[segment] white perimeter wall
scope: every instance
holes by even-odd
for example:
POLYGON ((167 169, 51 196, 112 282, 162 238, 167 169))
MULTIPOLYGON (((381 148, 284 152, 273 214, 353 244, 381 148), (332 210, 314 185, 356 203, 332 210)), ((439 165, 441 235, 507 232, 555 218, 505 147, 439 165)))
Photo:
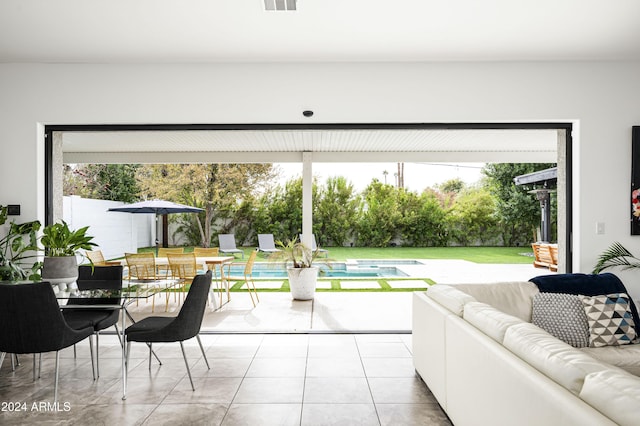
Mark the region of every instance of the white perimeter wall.
MULTIPOLYGON (((524 63, 274 64, 118 65, 0 64, 0 204, 22 204, 22 215, 17 220, 44 219, 44 162, 42 124, 255 123, 350 123, 425 122, 429 123, 574 121, 574 271, 589 272, 601 251, 613 241, 619 241, 640 256, 640 237, 629 236, 631 125, 640 124, 640 62, 623 63, 524 63), (605 235, 595 235, 595 222, 605 223, 605 235), (305 108, 316 111, 312 119, 305 119, 301 113, 305 108)), ((636 298, 640 297, 640 280, 628 280, 636 298)))
POLYGON ((90 226, 86 234, 95 237, 92 241, 98 245, 97 249, 101 250, 106 259, 121 257, 125 253, 135 253, 139 247, 155 246, 155 214, 137 214, 114 212, 108 212, 109 208, 121 206, 123 202, 87 199, 76 196, 64 196, 63 201, 63 217, 72 229, 78 229, 85 226, 90 226))

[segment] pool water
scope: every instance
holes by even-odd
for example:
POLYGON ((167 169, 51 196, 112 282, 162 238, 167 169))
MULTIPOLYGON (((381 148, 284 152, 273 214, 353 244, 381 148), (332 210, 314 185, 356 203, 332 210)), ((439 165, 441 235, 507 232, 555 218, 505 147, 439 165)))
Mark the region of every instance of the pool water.
MULTIPOLYGON (((388 260, 379 261, 375 260, 359 261, 350 261, 346 262, 331 262, 331 269, 325 265, 319 264, 321 270, 319 278, 374 278, 378 277, 391 278, 407 277, 408 275, 392 265, 403 265, 420 264, 420 262, 403 260, 396 261, 388 260)), ((262 262, 256 262, 253 268, 253 278, 287 278, 287 274, 282 264, 278 264, 262 262)), ((244 265, 235 265, 231 267, 231 275, 236 276, 243 276, 244 270, 244 265)))

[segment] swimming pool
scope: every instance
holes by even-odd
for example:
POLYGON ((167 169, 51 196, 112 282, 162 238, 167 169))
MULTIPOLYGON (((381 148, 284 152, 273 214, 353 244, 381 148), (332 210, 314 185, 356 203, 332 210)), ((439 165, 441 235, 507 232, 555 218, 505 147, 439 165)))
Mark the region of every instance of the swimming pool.
MULTIPOLYGON (((331 262, 331 269, 322 264, 317 264, 321 267, 320 278, 377 278, 375 277, 394 278, 406 277, 410 276, 399 269, 394 265, 410 265, 420 264, 420 262, 409 260, 349 260, 346 262, 331 262)), ((255 262, 253 269, 253 277, 258 279, 277 278, 287 278, 287 274, 282 264, 277 264, 266 262, 255 262)), ((244 271, 244 265, 233 265, 230 272, 234 276, 242 276, 244 271)))

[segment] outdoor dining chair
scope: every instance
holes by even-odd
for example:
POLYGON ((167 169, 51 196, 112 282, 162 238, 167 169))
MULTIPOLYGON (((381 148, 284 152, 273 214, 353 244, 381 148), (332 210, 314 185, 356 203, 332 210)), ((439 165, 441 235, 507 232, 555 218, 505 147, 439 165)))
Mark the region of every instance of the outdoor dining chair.
MULTIPOLYGON (((157 271, 154 253, 148 252, 142 253, 125 253, 125 257, 128 268, 128 282, 130 286, 133 282, 139 287, 143 288, 150 285, 159 285, 159 278, 157 271)), ((155 308, 155 293, 152 297, 152 313, 155 308)), ((139 303, 136 299, 136 305, 139 303)))
POLYGON ((74 329, 68 325, 64 318, 50 282, 39 282, 26 284, 0 284, 0 344, 0 352, 15 354, 34 354, 33 365, 34 381, 40 374, 41 362, 38 363, 38 372, 36 376, 36 355, 45 352, 55 351, 54 403, 57 402, 58 394, 59 368, 59 350, 69 347, 89 337, 92 362, 93 360, 93 346, 91 336, 95 329, 90 326, 79 329, 74 329))
MULTIPOLYGON (((230 281, 240 281, 244 280, 252 302, 254 307, 256 306, 256 302, 259 302, 259 298, 256 289, 254 281, 252 276, 254 263, 257 256, 258 251, 252 251, 247 261, 244 266, 244 276, 235 276, 231 275, 231 267, 238 264, 233 263, 227 265, 227 273, 225 276, 225 280, 228 288, 230 281), (255 300, 253 299, 255 294, 255 300)), ((222 293, 221 293, 220 297, 222 298, 222 293)), ((220 303, 222 304, 222 299, 221 299, 220 303)))
MULTIPOLYGON (((119 318, 120 310, 112 308, 99 308, 98 305, 105 304, 113 305, 120 304, 120 295, 109 298, 76 298, 70 299, 68 304, 79 305, 91 305, 91 308, 85 309, 78 308, 63 310, 63 315, 68 325, 75 329, 82 329, 88 324, 93 327, 96 342, 94 378, 99 377, 99 335, 101 331, 114 326, 119 340, 120 336, 117 325, 119 318)), ((83 265, 78 267, 78 275, 77 286, 79 290, 111 290, 120 291, 122 287, 122 280, 123 266, 95 266, 83 265)))
POLYGON ((275 243, 273 234, 258 234, 258 241, 259 245, 258 250, 265 253, 273 253, 281 251, 281 250, 275 247, 275 243))
POLYGON ((219 248, 217 247, 203 248, 205 247, 194 247, 193 252, 194 253, 196 257, 215 257, 219 256, 219 248))
POLYGON ((219 246, 219 251, 226 254, 229 253, 235 255, 235 253, 240 253, 244 259, 244 252, 236 247, 235 237, 234 234, 218 234, 219 246))
POLYGON ((101 250, 95 250, 93 251, 85 251, 85 255, 94 266, 120 266, 122 262, 118 261, 106 261, 101 250))
MULTIPOLYGON (((157 257, 166 258, 168 254, 180 254, 184 253, 184 247, 170 247, 172 248, 164 247, 160 247, 157 251, 157 257)), ((169 270, 168 265, 157 265, 158 274, 164 274, 165 277, 168 276, 169 270)))
POLYGON ((183 341, 196 337, 208 370, 210 368, 199 335, 212 278, 211 270, 195 277, 187 295, 184 303, 177 317, 161 317, 153 316, 145 318, 127 328, 125 333, 127 361, 126 365, 128 369, 131 342, 141 342, 149 344, 149 370, 151 367, 151 358, 152 344, 159 342, 179 342, 192 388, 195 391, 189 365, 184 348, 183 341))
MULTIPOLYGON (((171 253, 167 254, 169 271, 171 278, 180 281, 180 287, 179 285, 180 293, 177 295, 178 299, 182 299, 181 295, 185 290, 187 285, 190 284, 197 274, 198 273, 198 269, 196 261, 196 256, 192 253, 174 254, 171 253)), ((168 309, 168 303, 169 297, 167 292, 166 309, 168 309)))

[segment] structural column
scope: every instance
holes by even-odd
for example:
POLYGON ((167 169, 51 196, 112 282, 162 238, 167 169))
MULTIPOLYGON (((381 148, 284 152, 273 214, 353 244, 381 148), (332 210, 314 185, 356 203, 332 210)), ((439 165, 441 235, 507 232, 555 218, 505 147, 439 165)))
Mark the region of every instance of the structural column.
POLYGON ((312 163, 312 152, 303 152, 302 155, 303 164, 302 181, 302 232, 304 239, 302 242, 308 247, 312 247, 312 211, 313 207, 312 200, 312 188, 313 184, 312 163))

